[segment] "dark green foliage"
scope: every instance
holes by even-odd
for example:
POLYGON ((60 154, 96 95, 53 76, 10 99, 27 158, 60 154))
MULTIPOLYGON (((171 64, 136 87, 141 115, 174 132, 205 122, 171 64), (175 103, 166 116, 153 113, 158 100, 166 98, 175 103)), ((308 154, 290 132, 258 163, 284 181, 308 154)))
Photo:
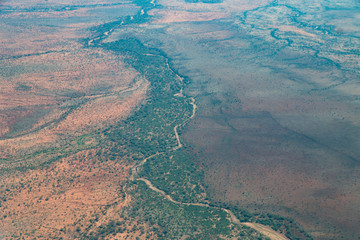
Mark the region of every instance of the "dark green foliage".
MULTIPOLYGON (((32 166, 17 170, 24 170, 37 167, 45 167, 54 162, 85 149, 98 148, 96 161, 115 161, 119 158, 137 161, 141 161, 150 156, 160 153, 147 161, 139 172, 139 177, 143 177, 151 181, 153 185, 162 190, 179 203, 173 203, 156 192, 150 189, 142 182, 129 183, 125 189, 133 198, 132 205, 126 209, 126 214, 131 218, 143 223, 147 223, 154 228, 157 238, 162 239, 177 239, 186 236, 190 239, 213 239, 237 237, 244 239, 264 239, 259 233, 246 227, 236 226, 229 221, 228 214, 219 207, 225 207, 232 210, 241 221, 254 221, 272 226, 276 230, 283 231, 294 239, 288 226, 292 229, 291 222, 282 221, 273 216, 254 215, 235 207, 224 206, 210 202, 209 207, 179 204, 183 203, 207 203, 206 194, 203 182, 204 176, 190 147, 177 149, 178 143, 174 130, 177 125, 179 130, 188 122, 192 112, 192 106, 188 97, 173 96, 189 83, 189 79, 180 77, 171 64, 170 60, 165 53, 160 50, 148 47, 134 37, 128 37, 109 43, 101 42, 106 37, 105 33, 125 25, 144 23, 151 17, 146 13, 157 6, 149 0, 133 0, 142 9, 134 16, 127 16, 114 21, 100 25, 91 29, 93 33, 92 39, 84 39, 84 47, 98 47, 122 56, 127 64, 139 72, 150 84, 147 102, 134 111, 131 116, 115 125, 72 139, 63 146, 54 148, 42 149, 24 157, 24 159, 42 159, 32 166), (87 145, 88 142, 95 142, 91 145, 87 145)), ((128 231, 125 223, 111 221, 99 226, 95 230, 88 234, 85 228, 76 227, 76 234, 86 239, 102 239, 120 232, 128 231)), ((85 100, 67 107, 68 112, 61 117, 59 121, 65 118, 67 114, 83 104, 85 100)), ((81 93, 68 91, 59 94, 71 98, 81 98, 81 93)), ((32 88, 26 85, 19 85, 17 90, 26 91, 32 88)), ((103 87, 92 94, 107 92, 109 90, 103 87)), ((215 0, 201 0, 205 3, 216 3, 221 1, 215 0)), ((92 226, 99 221, 97 217, 91 220, 92 226)))
MULTIPOLYGON (((172 68, 167 56, 160 50, 147 47, 134 37, 128 37, 113 42, 97 45, 125 57, 124 61, 143 75, 151 84, 147 103, 135 112, 129 118, 104 132, 106 138, 119 145, 123 146, 125 152, 135 161, 140 161, 157 153, 161 153, 146 162, 140 175, 151 181, 153 185, 164 191, 175 200, 183 203, 188 202, 206 202, 204 189, 201 189, 204 174, 199 170, 191 153, 183 149, 173 150, 178 144, 175 137, 174 127, 184 125, 192 114, 192 107, 188 98, 174 97, 189 81, 179 81, 179 76, 172 68)), ((223 210, 219 209, 219 205, 212 204, 213 208, 194 206, 181 206, 164 199, 156 193, 149 189, 141 182, 132 193, 137 201, 128 211, 129 216, 147 221, 153 226, 159 226, 157 233, 159 238, 169 239, 177 238, 184 235, 188 235, 195 239, 214 239, 217 234, 226 235, 230 234, 229 226, 230 222, 223 220, 213 229, 215 211, 219 219, 226 219, 226 214, 223 210), (209 220, 201 222, 201 218, 209 220)), ((243 239, 262 239, 260 234, 249 229, 239 231, 243 239)), ((249 221, 252 216, 249 212, 236 208, 236 212, 241 221, 249 221)), ((96 29, 100 32, 108 31, 120 23, 116 21, 102 26, 96 29)), ((138 21, 143 18, 138 15, 132 20, 121 20, 123 25, 138 21)))
POLYGON ((174 128, 177 125, 182 123, 190 116, 191 112, 190 107, 192 106, 183 98, 179 99, 173 98, 166 101, 164 99, 151 102, 154 104, 146 104, 125 121, 121 123, 117 128, 111 130, 105 134, 110 140, 126 146, 130 152, 140 154, 141 157, 147 157, 156 153, 157 152, 164 152, 176 146, 177 142, 175 137, 174 128))
POLYGON ((143 171, 139 175, 149 180, 156 186, 171 196, 175 201, 193 203, 200 202, 205 202, 205 189, 201 188, 203 185, 203 172, 199 170, 193 154, 187 150, 179 150, 161 155, 153 159, 149 159, 143 167, 143 171))
POLYGON ((25 84, 19 83, 18 82, 18 87, 17 85, 16 90, 24 91, 28 91, 32 89, 32 87, 25 84))
POLYGON ((104 48, 125 56, 125 62, 129 64, 143 75, 147 80, 151 82, 152 88, 151 98, 155 101, 159 99, 167 99, 177 92, 179 92, 183 84, 178 79, 175 72, 169 67, 167 57, 161 51, 144 46, 140 41, 134 38, 127 38, 102 45, 104 48))
POLYGON ((139 219, 139 218, 153 226, 157 226, 155 230, 158 239, 180 239, 181 237, 188 236, 188 239, 219 239, 221 235, 224 238, 229 238, 237 236, 242 236, 241 239, 266 239, 256 232, 248 229, 234 226, 232 226, 225 212, 217 208, 213 208, 197 206, 187 206, 170 202, 157 193, 151 190, 142 182, 137 182, 132 188, 131 193, 134 197, 134 202, 132 206, 126 210, 127 214, 132 218, 139 219))
POLYGON ((277 231, 283 234, 290 239, 300 240, 301 239, 312 239, 312 237, 308 234, 296 224, 293 220, 272 214, 266 213, 251 213, 246 210, 242 209, 235 205, 230 205, 222 203, 222 204, 218 203, 223 207, 231 210, 237 217, 241 222, 254 222, 262 224, 268 226, 277 231))

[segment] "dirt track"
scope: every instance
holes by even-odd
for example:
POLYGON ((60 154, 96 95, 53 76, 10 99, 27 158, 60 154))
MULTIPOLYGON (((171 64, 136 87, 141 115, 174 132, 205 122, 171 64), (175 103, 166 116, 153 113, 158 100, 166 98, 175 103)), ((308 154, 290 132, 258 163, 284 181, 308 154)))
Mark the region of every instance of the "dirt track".
MULTIPOLYGON (((234 224, 239 225, 243 225, 252 228, 261 233, 272 240, 290 240, 284 236, 283 235, 264 225, 256 223, 246 222, 240 222, 238 218, 233 214, 233 212, 227 209, 223 208, 220 208, 224 211, 230 215, 231 222, 234 224)), ((137 178, 136 180, 142 181, 152 190, 159 193, 167 199, 173 203, 182 205, 191 206, 200 206, 212 208, 217 208, 211 206, 207 204, 199 203, 185 203, 179 202, 175 200, 170 196, 168 195, 163 191, 154 186, 150 181, 144 178, 137 178)))
MULTIPOLYGON (((217 208, 207 204, 199 203, 185 203, 179 202, 175 200, 169 195, 160 189, 156 187, 148 180, 144 178, 135 178, 135 176, 138 172, 140 167, 145 164, 148 160, 163 153, 157 153, 146 158, 141 162, 133 167, 131 171, 130 180, 137 180, 142 181, 152 190, 160 194, 173 203, 182 205, 191 206, 201 206, 211 208, 217 208)), ((268 227, 264 225, 256 223, 246 222, 241 222, 233 213, 233 212, 228 209, 224 208, 219 208, 229 214, 232 223, 238 225, 246 226, 252 228, 266 236, 272 240, 289 240, 288 238, 268 227)), ((178 127, 185 125, 189 121, 195 117, 197 106, 195 103, 195 100, 192 96, 190 104, 193 106, 192 115, 183 123, 179 124, 174 127, 174 131, 176 138, 177 142, 177 146, 176 146, 171 150, 174 151, 183 147, 178 132, 178 127)), ((183 89, 181 88, 180 92, 174 95, 180 97, 184 97, 183 92, 182 94, 183 89)), ((180 81, 184 81, 179 75, 174 72, 176 74, 180 81)), ((167 59, 167 67, 172 71, 169 64, 167 59)))
MULTIPOLYGON (((246 226, 252 228, 266 236, 272 240, 289 240, 288 238, 268 227, 264 225, 256 223, 246 222, 241 222, 230 210, 225 208, 220 208, 224 211, 229 214, 231 221, 233 224, 246 226)), ((172 197, 168 195, 163 191, 154 186, 150 181, 144 178, 137 178, 136 180, 142 181, 152 190, 160 194, 173 203, 182 205, 191 206, 201 206, 211 208, 217 208, 211 206, 207 204, 199 203, 184 203, 176 201, 172 197)), ((161 154, 162 153, 157 153, 153 155, 146 158, 139 164, 133 167, 130 179, 135 181, 134 177, 138 171, 141 166, 146 163, 147 160, 152 158, 161 154)), ((183 146, 178 135, 177 128, 184 124, 179 124, 174 127, 174 130, 178 144, 177 146, 173 148, 173 152, 183 146)), ((189 119, 194 118, 196 111, 197 106, 193 97, 191 103, 193 106, 193 110, 192 114, 189 119)))

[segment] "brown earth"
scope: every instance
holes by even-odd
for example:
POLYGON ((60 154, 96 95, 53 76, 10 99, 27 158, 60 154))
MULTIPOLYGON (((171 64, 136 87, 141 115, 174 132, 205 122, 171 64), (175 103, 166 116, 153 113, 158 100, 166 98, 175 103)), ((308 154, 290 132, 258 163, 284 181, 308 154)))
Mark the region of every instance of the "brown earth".
POLYGON ((159 0, 158 3, 164 6, 169 9, 174 10, 182 10, 190 12, 206 12, 219 13, 234 14, 238 14, 244 11, 252 9, 266 5, 271 1, 267 0, 231 0, 223 1, 219 3, 208 4, 200 2, 196 3, 186 3, 180 0, 159 0))
POLYGON ((244 11, 256 8, 257 7, 265 5, 270 1, 266 0, 258 0, 254 1, 244 0, 228 0, 221 3, 208 4, 199 2, 197 3, 184 3, 184 1, 174 0, 169 0, 167 1, 161 0, 157 2, 166 8, 159 10, 154 10, 150 11, 150 15, 155 16, 154 24, 164 24, 184 22, 197 22, 210 21, 216 19, 221 19, 229 16, 233 14, 238 14, 244 11))
POLYGON ((155 23, 171 23, 193 21, 209 21, 211 20, 223 18, 227 16, 227 14, 221 13, 204 12, 200 12, 196 13, 197 12, 179 11, 158 10, 155 10, 151 11, 150 15, 155 16, 160 16, 159 19, 155 20, 155 23))
POLYGON ((125 66, 119 57, 99 49, 85 49, 77 42, 85 34, 79 34, 83 28, 90 26, 81 24, 72 26, 68 29, 59 29, 50 31, 48 27, 38 27, 45 33, 40 35, 30 31, 25 31, 15 37, 11 34, 2 36, 3 43, 9 47, 9 52, 5 47, 3 55, 10 54, 23 57, 13 58, 6 58, 1 61, 3 66, 1 73, 0 83, 2 87, 0 91, 0 120, 1 128, 0 133, 3 138, 0 142, 3 158, 7 154, 13 154, 18 149, 28 148, 57 139, 59 134, 75 133, 84 134, 107 124, 111 124, 126 116, 136 106, 143 100, 146 93, 147 85, 146 81, 140 78, 134 70, 125 66), (27 122, 29 118, 33 118, 32 122, 27 122), (126 94, 126 98, 122 98, 122 94, 126 94), (13 45, 7 43, 12 40, 13 45), (40 115, 39 112, 48 112, 40 115), (26 56, 22 54, 31 54, 26 56))
POLYGON ((2 149, 3 155, 7 153, 11 155, 20 149, 31 148, 37 145, 43 145, 59 138, 59 135, 81 135, 115 122, 129 114, 131 110, 144 100, 148 83, 143 79, 139 78, 134 70, 125 67, 119 58, 108 53, 98 50, 92 51, 79 49, 73 52, 65 53, 52 53, 44 55, 27 57, 17 59, 9 64, 13 65, 29 66, 33 68, 30 73, 16 73, 16 75, 0 79, 5 87, 0 90, 0 115, 2 139, 0 141, 0 149, 2 149), (42 70, 44 61, 49 65, 49 69, 42 70), (38 114, 39 111, 49 111, 44 115, 38 114), (15 124, 21 125, 20 130, 16 130, 15 124), (34 118, 33 122, 26 122, 30 118, 34 118))
MULTIPOLYGON (((56 239, 60 237, 67 239, 74 239, 84 232, 88 234, 95 233, 99 230, 99 226, 106 226, 110 221, 121 222, 130 232, 134 225, 130 220, 121 217, 122 209, 130 204, 132 198, 123 192, 124 183, 128 175, 130 165, 125 161, 118 159, 111 161, 100 161, 97 152, 102 150, 94 149, 77 153, 62 160, 44 169, 31 170, 27 172, 14 172, 1 179, 1 203, 0 214, 1 222, 0 227, 2 235, 11 235, 24 236, 26 240, 30 238, 43 239, 56 239)), ((140 235, 140 230, 135 230, 130 235, 135 238, 140 235)), ((114 236, 114 239, 130 233, 125 231, 114 236)))
MULTIPOLYGON (((4 2, 18 11, 0 15, 1 43, 0 76, 0 160, 0 236, 13 236, 4 239, 58 239, 75 239, 86 233, 88 237, 112 226, 117 228, 117 234, 109 236, 105 239, 133 239, 152 234, 149 226, 138 224, 122 215, 123 208, 131 204, 131 197, 125 194, 123 190, 131 164, 121 157, 110 157, 107 149, 96 147, 97 140, 91 137, 78 143, 79 136, 103 129, 126 117, 145 100, 148 83, 133 69, 125 65, 120 57, 106 51, 94 48, 87 49, 79 42, 89 34, 88 28, 99 22, 80 22, 81 17, 89 16, 87 8, 72 11, 50 12, 26 12, 32 6, 42 6, 42 1, 28 1, 22 2, 4 2), (63 19, 71 17, 75 20, 62 26, 51 26, 35 23, 41 18, 63 19), (61 149, 70 153, 64 156, 59 150, 48 154, 54 157, 61 156, 57 161, 40 166, 44 161, 48 161, 47 153, 48 149, 61 149), (40 155, 33 154, 40 151, 45 151, 40 155)), ((107 4, 109 1, 47 1, 47 7, 71 4, 107 4)))

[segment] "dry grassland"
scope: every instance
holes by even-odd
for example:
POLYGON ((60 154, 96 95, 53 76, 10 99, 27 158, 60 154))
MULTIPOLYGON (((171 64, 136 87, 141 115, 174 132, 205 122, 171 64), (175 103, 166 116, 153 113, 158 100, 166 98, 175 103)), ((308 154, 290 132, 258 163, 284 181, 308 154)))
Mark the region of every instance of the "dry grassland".
MULTIPOLYGON (((29 236, 41 239, 59 238, 72 239, 78 234, 80 228, 81 232, 85 230, 89 233, 97 231, 99 226, 107 224, 111 221, 125 221, 120 216, 121 210, 131 202, 131 198, 122 191, 130 165, 120 159, 113 161, 100 162, 96 154, 98 150, 83 151, 68 157, 54 164, 47 169, 32 170, 25 173, 19 172, 1 180, 1 185, 8 186, 9 191, 5 190, 1 203, 0 213, 1 219, 0 229, 2 233, 29 236)), ((127 221, 128 229, 134 223, 127 221)), ((136 232, 131 234, 135 236, 136 232)))
MULTIPOLYGON (((120 57, 106 51, 94 48, 88 49, 84 48, 80 41, 90 32, 87 28, 95 24, 76 22, 61 27, 31 24, 35 18, 63 18, 88 16, 87 8, 72 11, 24 13, 20 10, 37 5, 41 1, 24 1, 20 2, 4 3, 16 7, 19 11, 2 15, 0 41, 1 47, 0 73, 0 159, 12 158, 11 162, 5 160, 0 162, 1 175, 0 180, 0 235, 15 236, 14 240, 23 237, 27 239, 75 239, 84 233, 96 235, 103 228, 115 222, 117 227, 125 229, 106 239, 133 239, 150 231, 148 226, 142 226, 142 232, 133 220, 121 218, 121 211, 131 202, 131 198, 122 191, 131 165, 126 161, 118 157, 109 161, 106 157, 106 150, 97 148, 93 139, 83 142, 84 146, 92 145, 91 149, 75 151, 60 160, 39 168, 17 170, 16 168, 43 161, 42 154, 24 159, 23 156, 31 156, 34 152, 66 146, 65 151, 77 146, 79 136, 104 128, 126 117, 145 100, 149 83, 133 69, 125 65, 120 57), (13 18, 17 21, 28 21, 30 24, 12 24, 13 18)), ((47 1, 49 7, 62 4, 108 4, 108 1, 47 1)))

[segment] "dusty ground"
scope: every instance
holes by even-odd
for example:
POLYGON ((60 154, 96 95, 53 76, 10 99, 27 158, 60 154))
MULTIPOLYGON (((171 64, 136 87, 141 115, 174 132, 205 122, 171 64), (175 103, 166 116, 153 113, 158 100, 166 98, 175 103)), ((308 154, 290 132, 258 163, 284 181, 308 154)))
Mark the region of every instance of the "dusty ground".
POLYGON ((154 22, 157 23, 167 23, 186 22, 209 21, 211 20, 223 18, 227 16, 228 15, 223 13, 203 12, 199 12, 177 11, 159 10, 155 10, 150 13, 153 16, 157 16, 159 19, 154 22))
MULTIPOLYGON (((4 3, 5 7, 11 6, 18 11, 0 15, 2 19, 0 41, 5 47, 1 49, 2 53, 0 81, 1 86, 0 93, 0 147, 3 157, 16 154, 21 149, 33 148, 39 145, 51 144, 58 140, 60 135, 76 134, 81 135, 113 123, 126 116, 143 100, 146 93, 147 85, 146 80, 139 78, 137 73, 132 69, 125 66, 119 57, 99 49, 85 49, 79 41, 89 34, 88 28, 98 23, 96 22, 82 22, 83 14, 89 12, 87 8, 65 11, 34 11, 29 13, 28 8, 42 6, 40 1, 27 4, 4 3), (42 18, 46 19, 50 18, 54 22, 60 18, 67 18, 71 15, 74 19, 66 24, 51 26, 42 24, 42 18), (24 25, 15 21, 22 22, 25 17, 30 24, 24 25)), ((45 5, 49 7, 60 8, 56 2, 45 5)), ((75 4, 71 1, 64 1, 60 7, 69 4, 75 4)), ((105 2, 94 1, 93 4, 105 2)), ((83 4, 80 0, 77 4, 83 4)))
MULTIPOLYGON (((55 239, 61 237, 65 239, 74 239, 81 233, 89 234, 98 232, 100 226, 106 227, 111 222, 121 222, 125 230, 118 233, 114 238, 125 238, 131 230, 130 239, 140 235, 140 230, 132 230, 134 223, 128 219, 124 219, 121 214, 123 208, 129 205, 131 198, 123 192, 124 183, 128 175, 130 164, 120 159, 110 161, 99 162, 97 153, 100 149, 79 152, 74 155, 67 157, 45 169, 33 170, 26 172, 16 172, 1 180, 1 185, 9 188, 2 189, 1 210, 1 221, 0 228, 2 234, 20 236, 27 238, 47 239, 51 238, 55 239)), ((147 227, 143 225, 145 233, 147 227)))
POLYGON ((220 3, 208 4, 200 2, 198 3, 184 3, 184 1, 178 0, 160 0, 159 3, 164 6, 165 6, 169 9, 184 10, 190 12, 208 12, 217 13, 234 14, 238 14, 244 11, 252 9, 263 6, 271 1, 265 0, 257 0, 253 1, 249 0, 231 0, 223 1, 220 3))
MULTIPOLYGON (((0 226, 0 236, 13 236, 13 240, 22 237, 26 239, 54 239, 58 238, 73 239, 84 233, 97 235, 101 228, 115 223, 118 229, 123 229, 108 239, 126 238, 133 239, 148 232, 148 226, 142 226, 142 230, 134 229, 135 223, 121 217, 121 210, 131 202, 131 198, 122 191, 131 165, 124 159, 117 157, 108 162, 106 150, 94 147, 96 143, 94 139, 86 139, 81 142, 76 142, 79 136, 103 129, 126 117, 145 100, 149 82, 139 76, 137 72, 125 65, 120 57, 99 49, 85 49, 81 43, 81 39, 87 37, 88 28, 98 23, 96 17, 93 22, 82 22, 83 17, 92 16, 87 7, 75 10, 53 11, 44 12, 40 11, 28 12, 29 7, 42 6, 42 1, 30 1, 21 3, 5 2, 2 7, 13 7, 16 11, 0 15, 1 20, 0 29, 1 56, 0 63, 0 106, 0 158, 7 159, 11 158, 11 162, 5 160, 0 162, 1 175, 0 226), (70 155, 45 166, 37 167, 37 162, 41 163, 45 154, 36 156, 32 153, 65 146, 64 151, 71 151, 70 155), (43 18, 61 25, 48 25, 41 23, 43 18), (35 168, 25 169, 28 164, 34 164, 35 168), (69 19, 73 22, 63 23, 61 19, 69 19), (77 146, 83 146, 84 150, 76 151, 77 146), (28 24, 21 24, 26 20, 28 24)), ((55 8, 72 4, 108 4, 108 1, 56 1, 48 2, 46 6, 55 8)))
POLYGON ((24 173, 16 173, 16 177, 13 178, 9 177, 2 180, 2 185, 11 186, 4 196, 7 200, 2 202, 1 215, 3 216, 1 227, 2 231, 6 230, 8 234, 20 233, 24 234, 29 233, 34 230, 37 237, 44 237, 50 233, 53 237, 58 236, 62 229, 66 228, 65 235, 69 231, 75 232, 75 226, 79 226, 79 221, 84 228, 89 226, 90 220, 94 218, 96 214, 100 214, 104 211, 112 212, 105 207, 119 201, 118 208, 129 203, 130 199, 124 197, 119 195, 122 186, 122 182, 126 179, 128 166, 125 164, 110 162, 94 165, 93 162, 96 161, 96 156, 94 151, 84 151, 67 158, 47 169, 35 170, 24 173))
MULTIPOLYGON (((218 4, 186 4, 181 0, 159 0, 166 9, 151 12, 156 16, 153 22, 165 31, 150 32, 149 37, 157 38, 182 73, 192 79, 192 85, 185 91, 199 98, 199 113, 182 137, 205 157, 206 180, 212 199, 233 204, 255 211, 264 211, 292 217, 318 239, 340 238, 346 232, 355 236, 358 232, 359 206, 358 144, 359 129, 358 85, 356 73, 325 65, 335 59, 340 66, 359 66, 359 56, 345 51, 355 45, 345 42, 317 41, 316 37, 325 37, 312 29, 296 27, 283 22, 277 23, 272 13, 259 13, 238 28, 241 12, 266 5, 270 1, 228 0, 218 4), (292 34, 291 39, 300 36, 302 40, 295 43, 301 47, 305 38, 305 48, 282 46, 287 36, 277 42, 271 42, 274 38, 265 34, 274 30, 277 34, 292 34), (308 48, 331 42, 317 52, 308 48), (328 49, 337 50, 329 54, 328 49)), ((1 48, 0 109, 0 158, 24 154, 40 147, 48 148, 66 143, 64 139, 72 139, 76 144, 76 138, 124 117, 145 98, 146 80, 138 78, 137 73, 130 69, 125 69, 120 59, 106 52, 94 49, 84 50, 77 40, 87 36, 86 28, 95 23, 76 21, 55 25, 70 17, 86 18, 91 16, 86 8, 49 14, 42 12, 26 14, 20 11, 43 1, 30 1, 23 2, 7 2, 2 5, 15 4, 19 11, 2 15, 0 43, 7 47, 1 48), (47 17, 62 20, 48 24, 24 26, 23 21, 29 23, 47 17)), ((26 228, 28 233, 40 238, 49 239, 54 229, 46 229, 52 225, 66 237, 70 239, 84 229, 107 223, 111 219, 124 220, 113 214, 132 200, 119 193, 129 166, 123 158, 113 162, 98 163, 90 170, 89 163, 97 158, 91 150, 84 150, 48 167, 55 173, 50 175, 43 169, 20 172, 15 171, 3 181, 1 191, 6 198, 2 200, 2 230, 18 234, 21 228, 26 228), (101 207, 104 218, 88 223, 97 216, 96 203, 101 207), (70 217, 66 221, 60 217, 67 213, 70 217), (113 206, 115 197, 122 200, 113 206), (86 203, 93 212, 87 213, 86 203), (42 207, 53 211, 36 210, 42 207)), ((353 18, 342 22, 331 21, 344 36, 358 29, 353 18)), ((85 3, 85 1, 50 1, 49 6, 85 3)), ((7 161, 0 161, 1 168, 8 167, 7 161)), ((110 3, 106 1, 92 1, 88 4, 110 3)), ((148 34, 143 27, 139 32, 148 34)))

